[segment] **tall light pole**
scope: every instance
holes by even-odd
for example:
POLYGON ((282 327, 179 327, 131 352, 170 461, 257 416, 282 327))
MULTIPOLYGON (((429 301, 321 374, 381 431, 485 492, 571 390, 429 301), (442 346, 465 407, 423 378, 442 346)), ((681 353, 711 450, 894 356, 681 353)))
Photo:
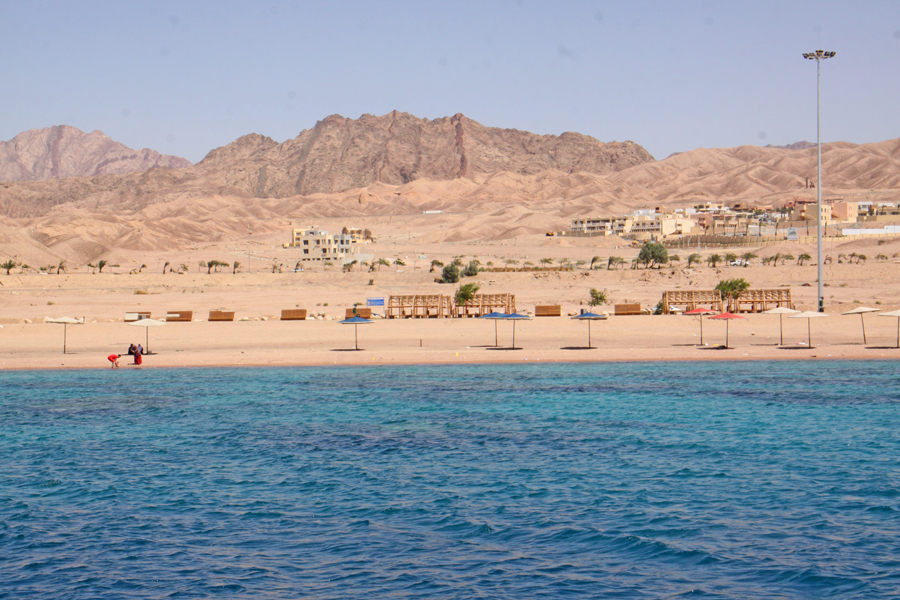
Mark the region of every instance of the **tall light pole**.
POLYGON ((816 60, 817 64, 817 188, 817 266, 818 288, 818 312, 824 312, 823 253, 822 239, 823 235, 822 210, 822 180, 821 137, 821 76, 821 61, 835 56, 835 52, 828 52, 821 50, 817 50, 813 53, 803 53, 804 59, 816 60))

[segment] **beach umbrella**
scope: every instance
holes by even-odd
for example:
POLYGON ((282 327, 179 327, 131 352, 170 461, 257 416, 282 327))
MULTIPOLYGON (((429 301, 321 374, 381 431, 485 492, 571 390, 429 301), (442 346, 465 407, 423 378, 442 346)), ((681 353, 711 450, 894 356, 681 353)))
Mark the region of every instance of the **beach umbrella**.
POLYGON ((355 316, 350 318, 340 321, 340 324, 353 324, 355 331, 355 349, 359 351, 358 344, 358 324, 370 324, 373 322, 370 320, 359 316, 355 316))
POLYGON ((726 342, 724 346, 727 350, 728 346, 729 321, 733 319, 744 319, 745 317, 728 312, 727 312, 709 317, 709 319, 715 319, 726 320, 726 342))
POLYGON ((811 336, 810 319, 817 318, 828 317, 829 315, 822 313, 814 311, 806 311, 793 315, 789 316, 789 318, 806 318, 808 321, 808 347, 812 349, 811 340, 811 336))
POLYGON ((608 318, 606 315, 602 315, 589 312, 570 317, 571 319, 580 320, 586 320, 588 323, 588 349, 594 348, 591 345, 591 332, 590 334, 591 321, 596 320, 605 320, 608 318))
POLYGON ((700 345, 703 346, 703 331, 702 320, 704 314, 712 314, 716 311, 705 308, 699 307, 683 313, 681 314, 686 315, 692 316, 696 315, 699 316, 700 322, 700 345))
POLYGON ((62 317, 58 318, 53 318, 46 321, 47 323, 62 324, 64 325, 64 355, 66 352, 67 328, 67 324, 83 324, 83 320, 78 319, 70 317, 62 317))
POLYGON ((149 328, 154 327, 165 326, 167 322, 148 318, 147 318, 127 323, 132 326, 145 328, 145 354, 151 354, 149 347, 149 328))
POLYGON ((498 347, 497 320, 504 318, 508 315, 506 313, 496 312, 492 312, 477 318, 484 319, 489 319, 494 320, 495 326, 495 347, 498 347))
POLYGON ((521 320, 531 320, 531 316, 514 313, 510 313, 512 314, 507 314, 502 317, 505 320, 510 320, 513 322, 513 326, 512 345, 511 349, 516 349, 515 344, 515 325, 516 321, 521 320))
POLYGON ((900 349, 900 310, 893 311, 887 312, 882 312, 879 316, 894 317, 898 317, 898 329, 897 348, 900 349))
POLYGON ((864 313, 879 312, 882 310, 868 307, 862 306, 841 314, 846 315, 859 314, 861 318, 862 329, 864 344, 867 343, 865 331, 864 318, 864 313))
POLYGON ((763 314, 775 314, 779 315, 780 331, 780 345, 784 345, 783 342, 783 315, 788 314, 796 314, 802 311, 793 309, 786 307, 779 307, 765 311, 763 314))

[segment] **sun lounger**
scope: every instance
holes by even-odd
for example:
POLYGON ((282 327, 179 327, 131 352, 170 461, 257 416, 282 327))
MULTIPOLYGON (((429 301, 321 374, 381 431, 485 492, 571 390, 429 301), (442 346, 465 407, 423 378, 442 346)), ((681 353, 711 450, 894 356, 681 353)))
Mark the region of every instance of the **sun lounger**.
POLYGON ((281 321, 290 320, 306 320, 307 316, 307 309, 285 309, 281 311, 281 321))
POLYGON ((132 322, 140 320, 145 319, 151 318, 151 312, 139 312, 127 312, 124 321, 127 322, 132 322))
POLYGON ((614 312, 615 316, 625 316, 642 315, 641 306, 638 302, 637 304, 614 304, 614 312))
POLYGON ((346 309, 346 318, 351 318, 357 316, 364 318, 371 318, 371 308, 363 307, 358 307, 354 308, 350 308, 346 309))
POLYGON ((561 316, 561 305, 535 305, 535 317, 557 317, 561 316))
POLYGON ((166 317, 166 322, 192 322, 193 311, 168 311, 166 317))
POLYGON ((210 311, 208 320, 209 322, 222 321, 234 321, 235 312, 231 311, 210 311))

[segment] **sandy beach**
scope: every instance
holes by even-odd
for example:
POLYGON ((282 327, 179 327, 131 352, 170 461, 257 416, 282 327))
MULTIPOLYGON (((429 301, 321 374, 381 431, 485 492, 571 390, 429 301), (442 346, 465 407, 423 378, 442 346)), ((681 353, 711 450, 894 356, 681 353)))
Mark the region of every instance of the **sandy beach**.
MULTIPOLYGON (((808 332, 806 319, 784 318, 784 347, 779 347, 779 316, 749 313, 727 325, 729 349, 718 349, 726 340, 726 322, 704 320, 701 346, 699 317, 676 315, 613 316, 591 324, 592 349, 587 349, 588 324, 568 317, 588 308, 590 288, 607 291, 610 304, 594 310, 611 313, 615 303, 633 302, 652 309, 666 289, 712 289, 719 280, 742 276, 755 288, 790 287, 796 308, 807 311, 815 306, 815 268, 814 264, 740 267, 672 266, 659 269, 487 272, 462 280, 479 284, 481 293, 514 293, 519 312, 531 312, 537 304, 561 304, 563 315, 516 323, 516 350, 510 349, 513 324, 497 322, 499 348, 495 348, 495 323, 478 319, 379 319, 358 328, 360 351, 354 351, 354 327, 337 323, 353 304, 397 294, 452 294, 458 286, 436 283, 427 260, 415 260, 416 256, 462 255, 485 262, 511 256, 524 263, 528 257, 561 255, 583 260, 597 254, 636 255, 634 248, 599 248, 588 240, 566 240, 567 247, 548 247, 541 235, 519 241, 515 247, 482 245, 431 248, 373 245, 371 249, 383 256, 414 257, 405 267, 383 267, 381 271, 342 273, 339 268, 273 273, 266 268, 272 257, 284 252, 282 262, 293 264, 274 236, 268 244, 262 241, 248 272, 165 274, 151 272, 129 273, 133 265, 125 264, 109 273, 76 272, 46 275, 0 275, 0 369, 66 368, 108 368, 107 354, 125 354, 130 343, 144 343, 148 332, 124 323, 125 312, 148 311, 157 319, 174 310, 193 310, 195 321, 152 328, 143 368, 166 367, 429 364, 643 360, 847 359, 889 359, 897 357, 897 319, 868 314, 865 318, 867 344, 863 344, 861 317, 839 314, 862 304, 886 311, 898 308, 897 264, 892 261, 826 265, 826 318, 811 321, 812 348, 807 346, 808 332), (321 320, 280 321, 281 309, 302 308, 322 316, 321 320), (63 326, 43 321, 62 316, 84 318, 85 324, 65 327, 67 353, 63 354, 63 326), (235 310, 235 322, 207 322, 210 310, 235 310)), ((166 260, 195 265, 200 257, 215 255, 222 247, 212 243, 177 255, 141 256, 144 265, 166 260)), ((900 242, 883 243, 885 254, 900 248, 900 242)), ((860 240, 847 244, 874 245, 877 240, 860 240)), ((794 254, 813 249, 791 245, 794 254)), ((727 250, 704 248, 703 255, 727 250)), ((759 249, 762 257, 778 249, 759 249)))

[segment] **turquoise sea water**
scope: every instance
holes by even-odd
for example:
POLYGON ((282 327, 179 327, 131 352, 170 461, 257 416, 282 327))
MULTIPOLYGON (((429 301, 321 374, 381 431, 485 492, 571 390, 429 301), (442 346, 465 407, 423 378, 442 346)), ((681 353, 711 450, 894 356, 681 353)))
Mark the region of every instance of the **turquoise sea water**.
POLYGON ((0 598, 566 598, 570 597, 871 598, 900 595, 900 362, 828 362, 646 363, 417 367, 46 371, 0 373, 0 598))

